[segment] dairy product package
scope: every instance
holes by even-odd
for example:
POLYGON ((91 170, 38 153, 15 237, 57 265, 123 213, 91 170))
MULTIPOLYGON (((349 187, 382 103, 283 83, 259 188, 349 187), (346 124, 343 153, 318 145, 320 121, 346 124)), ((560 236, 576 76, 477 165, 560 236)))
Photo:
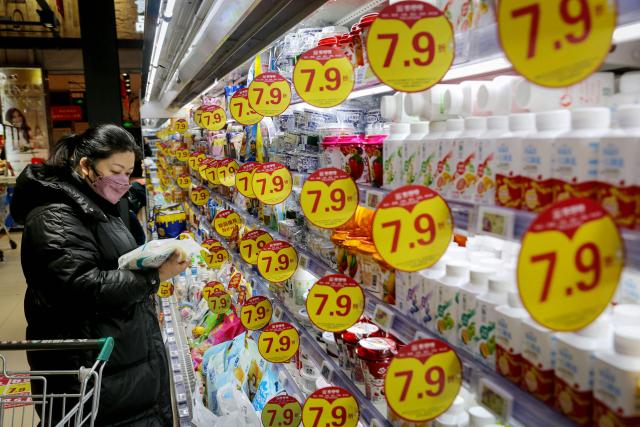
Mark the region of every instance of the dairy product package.
POLYGON ((158 268, 177 251, 180 255, 181 260, 186 260, 198 253, 202 250, 201 246, 190 237, 183 239, 173 239, 153 240, 121 256, 118 261, 119 269, 138 270, 149 268, 158 268))

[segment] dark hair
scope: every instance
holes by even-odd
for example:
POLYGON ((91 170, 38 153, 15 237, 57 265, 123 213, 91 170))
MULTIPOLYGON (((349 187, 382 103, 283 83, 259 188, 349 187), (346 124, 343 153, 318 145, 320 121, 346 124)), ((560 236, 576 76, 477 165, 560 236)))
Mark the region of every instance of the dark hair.
POLYGON ((88 129, 80 135, 69 135, 62 138, 55 146, 46 164, 55 168, 71 167, 75 169, 83 157, 87 158, 92 162, 110 157, 113 153, 128 152, 133 152, 136 156, 136 158, 140 158, 140 151, 132 135, 122 127, 111 124, 104 124, 96 127, 88 129))
POLYGON ((6 112, 5 116, 5 120, 9 123, 13 124, 12 120, 13 116, 16 112, 21 116, 22 120, 22 124, 19 129, 23 132, 24 139, 28 142, 30 142, 30 138, 29 134, 30 128, 27 124, 26 118, 24 114, 20 109, 13 107, 14 108, 9 108, 6 112))

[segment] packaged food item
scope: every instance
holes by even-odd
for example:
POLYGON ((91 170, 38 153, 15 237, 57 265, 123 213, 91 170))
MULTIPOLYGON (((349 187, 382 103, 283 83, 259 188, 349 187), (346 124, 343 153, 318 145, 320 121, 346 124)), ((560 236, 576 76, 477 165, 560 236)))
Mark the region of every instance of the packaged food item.
POLYGON ((476 173, 480 163, 477 157, 480 146, 478 139, 481 135, 485 133, 487 128, 487 121, 486 117, 469 117, 465 119, 465 131, 454 140, 454 146, 453 165, 455 166, 452 189, 450 197, 457 200, 472 201, 474 192, 476 188, 476 173))
POLYGON ((469 282, 461 286, 458 301, 456 302, 458 306, 457 310, 458 316, 457 323, 457 341, 454 343, 472 352, 477 338, 477 330, 478 326, 476 321, 479 316, 477 314, 477 297, 487 292, 489 278, 497 272, 492 269, 483 267, 478 265, 472 265, 469 274, 469 282))
POLYGON ((387 136, 385 135, 368 135, 363 144, 364 160, 369 176, 369 182, 376 187, 381 187, 383 183, 383 144, 387 136))
POLYGON ((369 183, 369 176, 368 165, 364 160, 364 149, 363 151, 364 140, 359 136, 343 136, 339 138, 340 149, 343 156, 343 165, 341 169, 348 173, 355 182, 360 183, 369 183))
POLYGON ((375 404, 386 401, 384 393, 384 381, 388 367, 397 351, 396 343, 392 338, 376 337, 369 337, 359 341, 357 348, 357 354, 362 371, 364 375, 365 393, 368 399, 375 404))
POLYGON ((523 346, 523 359, 522 363, 523 369, 522 387, 535 396, 549 405, 553 405, 554 381, 555 374, 554 371, 556 360, 556 335, 550 330, 542 326, 530 318, 524 319, 522 331, 524 339, 523 346))
POLYGON ((199 253, 202 248, 190 237, 183 239, 175 239, 153 240, 121 256, 118 260, 119 268, 121 269, 138 270, 148 268, 158 268, 177 251, 180 260, 188 260, 194 255, 199 253))
POLYGON ((424 140, 429 132, 429 122, 415 122, 410 124, 410 133, 407 138, 402 143, 404 151, 402 156, 403 164, 401 171, 400 182, 403 184, 419 184, 418 179, 421 167, 421 148, 425 144, 424 140))
POLYGON ((469 281, 469 273, 468 266, 465 262, 457 261, 452 261, 446 265, 446 273, 444 277, 436 281, 437 291, 437 307, 435 319, 437 327, 437 333, 449 342, 453 344, 457 342, 457 328, 456 324, 458 319, 457 306, 461 286, 469 281))
POLYGON ((177 238, 182 232, 186 230, 186 214, 177 204, 164 207, 156 212, 154 222, 159 238, 177 238))
POLYGON ((364 374, 357 355, 357 346, 360 340, 370 337, 380 336, 382 332, 379 327, 371 323, 359 322, 354 325, 342 333, 341 335, 343 346, 343 350, 346 354, 346 360, 347 364, 346 369, 349 372, 352 379, 357 385, 362 386, 364 383, 364 374))
POLYGON ((495 368, 496 346, 496 307, 507 303, 508 293, 515 289, 515 284, 512 279, 505 276, 494 276, 489 279, 487 292, 476 297, 477 315, 477 327, 478 335, 477 340, 474 340, 474 355, 491 368, 495 368))
POLYGON ((530 316, 523 305, 518 292, 514 290, 508 293, 508 298, 507 303, 496 307, 496 371, 516 384, 520 384, 522 380, 522 374, 523 331, 523 321, 530 316))
POLYGON ((446 121, 431 121, 429 124, 429 132, 424 137, 420 145, 419 158, 419 169, 417 173, 416 183, 422 185, 433 188, 435 182, 436 168, 436 164, 438 160, 439 148, 439 142, 446 130, 446 121))
POLYGON ((496 159, 497 139, 508 133, 508 116, 491 116, 487 118, 487 131, 478 137, 478 154, 475 184, 476 186, 472 196, 474 202, 479 203, 492 204, 494 203, 496 187, 496 172, 495 167, 496 159))
POLYGON ((437 162, 434 177, 434 185, 431 187, 444 198, 449 197, 453 183, 453 177, 455 172, 454 155, 454 141, 464 130, 464 119, 448 119, 446 122, 447 129, 442 135, 438 143, 438 153, 436 159, 437 162))

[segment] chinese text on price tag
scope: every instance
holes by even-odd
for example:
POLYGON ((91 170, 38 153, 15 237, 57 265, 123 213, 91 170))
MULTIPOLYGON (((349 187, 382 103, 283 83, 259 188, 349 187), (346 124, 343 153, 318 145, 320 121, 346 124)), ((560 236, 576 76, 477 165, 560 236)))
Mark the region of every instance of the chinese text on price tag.
POLYGON ((272 162, 260 164, 254 171, 252 182, 253 191, 258 199, 265 204, 272 205, 283 202, 290 194, 292 190, 292 178, 288 169, 280 163, 272 162))
POLYGON ((263 328, 270 322, 273 311, 271 302, 265 296, 257 296, 251 298, 245 302, 241 310, 240 317, 242 323, 244 327, 250 330, 258 330, 263 328))
POLYGON ((263 358, 272 363, 278 363, 287 362, 297 353, 300 342, 298 331, 291 324, 284 322, 277 322, 271 324, 264 329, 260 335, 258 342, 258 349, 263 358))
POLYGON ((282 114, 288 107, 291 101, 291 88, 289 82, 282 76, 274 72, 267 72, 259 75, 252 81, 248 89, 248 96, 249 102, 254 111, 263 116, 271 117, 282 114))
POLYGON ((290 278, 296 271, 298 264, 298 256, 295 248, 285 241, 273 241, 266 244, 259 253, 257 261, 259 271, 265 279, 271 282, 281 282, 290 278))
POLYGON ((302 413, 302 421, 304 427, 321 427, 330 426, 353 427, 357 426, 359 419, 359 407, 357 402, 353 396, 346 390, 340 387, 330 386, 317 390, 310 395, 304 405, 302 413))
POLYGON ((337 228, 350 220, 356 211, 359 201, 358 189, 352 178, 345 172, 337 168, 324 168, 316 171, 304 182, 300 198, 300 204, 306 218, 313 224, 322 228, 337 228))
POLYGON ((306 303, 307 312, 312 323, 319 328, 325 331, 336 332, 344 331, 355 324, 360 318, 364 311, 365 305, 364 292, 358 283, 350 277, 338 274, 324 276, 310 288, 306 303))

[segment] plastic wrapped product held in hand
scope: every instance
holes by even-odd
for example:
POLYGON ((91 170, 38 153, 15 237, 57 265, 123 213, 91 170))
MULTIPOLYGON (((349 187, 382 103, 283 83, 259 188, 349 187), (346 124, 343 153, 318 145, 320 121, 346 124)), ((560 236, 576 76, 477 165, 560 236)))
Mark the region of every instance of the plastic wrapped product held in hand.
POLYGON ((190 238, 180 240, 176 239, 160 240, 154 240, 147 243, 120 257, 118 261, 119 267, 121 269, 138 270, 148 268, 159 268, 165 261, 171 257, 174 252, 178 252, 180 256, 180 261, 186 260, 201 251, 202 247, 190 238))

